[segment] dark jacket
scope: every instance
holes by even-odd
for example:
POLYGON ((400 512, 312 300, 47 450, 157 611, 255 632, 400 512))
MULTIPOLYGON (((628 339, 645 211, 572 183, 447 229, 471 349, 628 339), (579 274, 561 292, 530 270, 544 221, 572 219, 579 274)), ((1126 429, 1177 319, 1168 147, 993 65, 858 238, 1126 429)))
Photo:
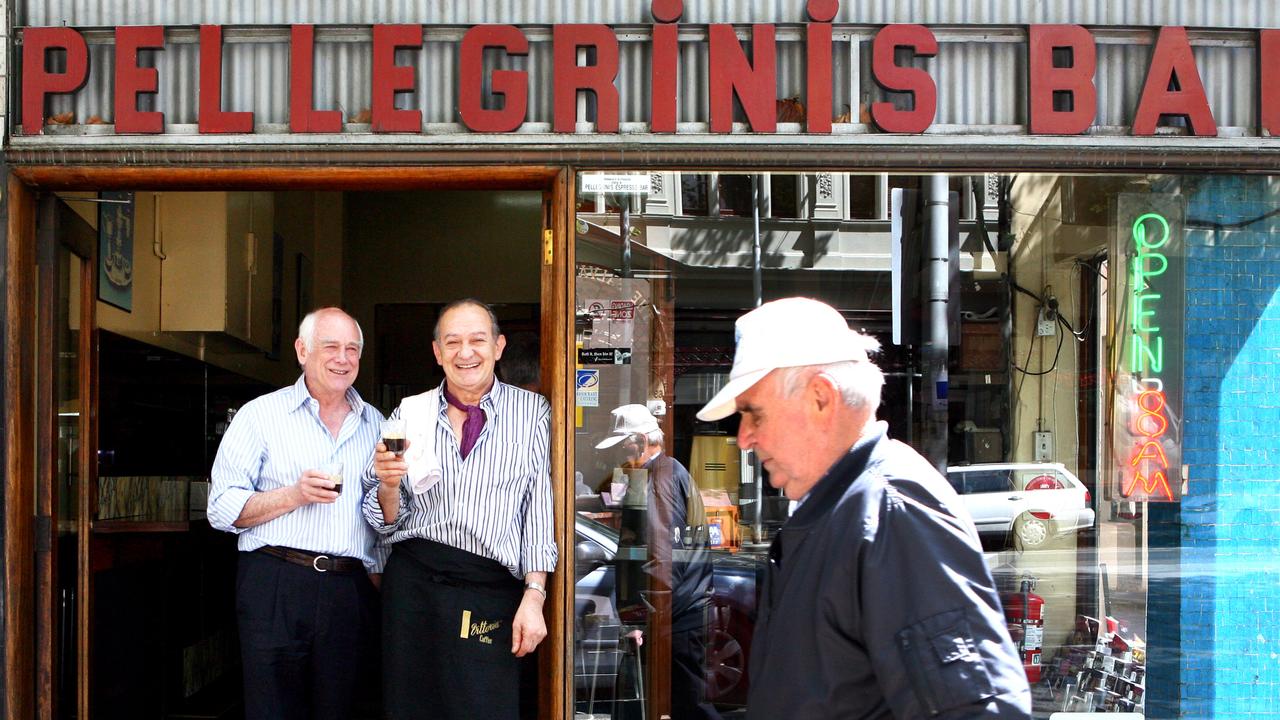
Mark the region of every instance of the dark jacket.
POLYGON ((631 558, 619 561, 618 590, 620 607, 652 607, 654 592, 669 591, 672 632, 695 630, 704 626, 712 592, 712 562, 708 544, 705 511, 700 495, 687 469, 679 462, 663 452, 646 462, 647 479, 646 506, 642 511, 624 508, 619 555, 631 558), (645 549, 636 556, 630 553, 634 544, 645 549))
POLYGON ((1031 696, 1024 670, 1008 634, 997 593, 973 525, 951 486, 920 456, 907 446, 885 437, 885 425, 880 422, 821 478, 773 541, 753 642, 748 719, 1029 717, 1031 696))

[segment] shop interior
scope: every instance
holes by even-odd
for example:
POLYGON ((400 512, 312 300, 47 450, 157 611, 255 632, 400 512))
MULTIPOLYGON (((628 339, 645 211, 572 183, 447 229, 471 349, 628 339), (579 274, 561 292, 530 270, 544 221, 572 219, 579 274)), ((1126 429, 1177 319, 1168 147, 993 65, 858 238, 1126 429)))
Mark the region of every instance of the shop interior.
MULTIPOLYGON (((594 448, 610 430, 610 409, 628 403, 645 403, 666 433, 666 452, 689 469, 700 495, 716 593, 707 612, 706 698, 723 718, 741 715, 751 679, 746 666, 761 556, 791 508, 734 441, 735 419, 704 425, 693 414, 725 381, 733 353, 733 320, 760 301, 800 293, 835 304, 854 327, 879 339, 887 381, 880 413, 891 433, 932 459, 962 495, 1025 493, 1036 484, 1073 497, 1071 523, 1059 509, 1028 506, 986 527, 981 541, 1008 604, 1042 603, 1036 628, 1011 619, 1020 633, 1040 635, 1034 666, 1037 714, 1085 706, 1078 676, 1107 648, 1114 695, 1140 708, 1142 640, 1146 635, 1146 529, 1140 508, 1115 498, 1108 479, 1109 337, 1107 264, 1114 240, 1111 199, 1120 193, 1170 192, 1166 178, 961 175, 946 176, 830 173, 751 175, 711 172, 651 172, 648 193, 579 193, 574 226, 577 366, 572 469, 576 509, 574 655, 576 717, 642 717, 671 700, 650 681, 671 659, 629 643, 610 582, 625 499, 614 495, 619 459, 594 448), (930 277, 927 258, 940 247, 951 259, 946 277, 930 277), (940 287, 948 299, 945 318, 930 318, 927 298, 940 287), (929 215, 934 196, 946 198, 945 215, 929 215)), ((511 343, 498 372, 537 376, 543 198, 539 192, 137 192, 59 194, 98 239, 102 263, 97 311, 99 444, 91 549, 93 706, 131 709, 130 717, 194 718, 235 717, 238 668, 233 596, 235 540, 203 522, 208 474, 222 432, 239 405, 298 377, 292 343, 299 318, 315 306, 341 305, 361 322, 367 341, 356 388, 383 411, 439 382, 428 335, 441 304, 469 295, 492 303, 511 343)), ((76 558, 60 561, 56 656, 75 657, 76 558)), ((73 387, 60 400, 62 457, 75 454, 78 407, 73 387)), ((75 485, 73 461, 60 465, 64 499, 75 485)), ((56 664, 63 689, 74 688, 74 662, 56 664)), ((78 307, 76 283, 65 284, 66 308, 78 307)), ((79 272, 72 256, 63 277, 79 272)))
MULTIPOLYGON (((98 238, 103 258, 97 306, 98 422, 97 482, 90 548, 92 706, 107 717, 235 718, 240 713, 238 644, 234 616, 236 537, 212 530, 204 519, 209 474, 221 438, 237 408, 256 396, 294 382, 299 374, 293 343, 300 318, 316 306, 340 305, 360 321, 367 339, 356 387, 364 398, 389 413, 402 397, 434 387, 443 377, 432 355, 430 334, 440 306, 456 297, 475 296, 491 302, 511 342, 503 374, 538 372, 542 201, 541 192, 139 192, 59 194, 64 206, 98 238)), ((73 384, 78 328, 70 311, 63 316, 60 475, 55 671, 66 704, 75 706, 77 574, 74 529, 79 403, 73 384)), ((78 261, 73 254, 62 265, 64 308, 78 308, 78 261)), ((375 691, 360 706, 365 717, 380 717, 375 691)))

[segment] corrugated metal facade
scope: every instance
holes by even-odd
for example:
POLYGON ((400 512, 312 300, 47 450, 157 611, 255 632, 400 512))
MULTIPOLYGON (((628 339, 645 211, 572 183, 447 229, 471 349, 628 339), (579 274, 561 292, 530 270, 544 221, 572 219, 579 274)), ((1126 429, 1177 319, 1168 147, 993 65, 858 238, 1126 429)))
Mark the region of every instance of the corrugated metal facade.
MULTIPOLYGON (((1025 126, 1026 38, 1023 28, 936 28, 940 48, 937 57, 914 62, 930 71, 940 91, 933 133, 1006 134, 1025 126)), ((236 25, 224 30, 224 110, 253 110, 260 132, 283 131, 288 121, 288 30, 284 26, 260 30, 236 25)), ((1256 136, 1256 53, 1251 35, 1241 31, 1193 30, 1194 52, 1221 135, 1256 136)), ((1154 30, 1099 30, 1098 34, 1098 107, 1095 134, 1117 134, 1129 125, 1144 81, 1154 30)), ((316 107, 341 109, 348 120, 370 106, 371 32, 367 27, 321 27, 316 34, 316 107)), ((401 51, 400 62, 416 65, 417 90, 398 97, 398 107, 422 110, 427 133, 462 133, 456 113, 458 44, 463 27, 427 27, 423 50, 401 51)), ((154 54, 162 85, 152 108, 164 112, 169 133, 196 122, 198 49, 194 29, 169 29, 166 50, 154 54)), ((859 130, 857 106, 887 98, 873 81, 869 68, 873 26, 837 26, 834 68, 836 114, 852 109, 854 133, 859 130)), ((111 31, 89 31, 92 69, 89 84, 73 96, 57 96, 52 101, 53 113, 73 111, 79 124, 95 115, 111 122, 114 61, 111 31)), ((547 27, 528 27, 531 49, 527 57, 488 56, 488 65, 529 71, 528 130, 537 132, 552 121, 551 41, 547 27)), ((619 27, 622 48, 618 81, 622 123, 649 122, 649 56, 648 29, 619 27)), ((682 30, 680 121, 704 124, 708 118, 706 83, 708 55, 704 29, 690 27, 682 30)), ((779 98, 805 94, 805 56, 799 28, 778 28, 777 89, 779 98)))
MULTIPOLYGON (((652 22, 648 0, 555 0, 537 3, 524 0, 203 0, 199 2, 164 0, 36 0, 16 3, 18 25, 114 26, 124 24, 188 25, 201 23, 262 25, 299 23, 355 25, 412 22, 467 25, 485 23, 540 24, 583 22, 612 24, 642 24, 652 22)), ((835 21, 839 23, 870 24, 901 23, 1022 25, 1033 23, 1072 23, 1096 26, 1142 26, 1175 25, 1232 28, 1280 27, 1280 4, 1272 0, 844 0, 835 21)), ((736 22, 792 23, 805 21, 805 0, 688 0, 682 20, 687 23, 736 22)))

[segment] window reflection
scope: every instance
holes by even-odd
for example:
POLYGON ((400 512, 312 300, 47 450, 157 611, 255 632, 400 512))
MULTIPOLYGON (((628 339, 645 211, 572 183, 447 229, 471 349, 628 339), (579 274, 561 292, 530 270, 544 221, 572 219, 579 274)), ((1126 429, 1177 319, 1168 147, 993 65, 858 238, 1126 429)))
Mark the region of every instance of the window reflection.
POLYGON ((754 618, 771 540, 793 509, 736 441, 737 416, 715 423, 698 422, 693 413, 723 385, 733 358, 733 320, 763 300, 806 294, 838 307, 852 327, 878 337, 887 381, 879 414, 894 436, 920 449, 948 479, 975 525, 1031 681, 1036 711, 1142 711, 1145 699, 1149 517, 1117 492, 1108 422, 1120 316, 1106 268, 1117 248, 1116 196, 1176 195, 1179 181, 1172 178, 955 175, 933 184, 928 176, 840 173, 759 175, 756 195, 750 174, 653 171, 652 192, 631 209, 632 238, 625 262, 617 198, 579 207, 576 243, 577 372, 574 669, 577 717, 732 717, 741 715, 751 688, 768 680, 750 677, 748 662, 754 618), (646 411, 658 429, 652 437, 618 421, 616 410, 630 405, 646 411), (942 287, 948 299, 944 317, 932 318, 929 298, 942 287), (734 218, 749 217, 760 202, 760 235, 734 218), (944 275, 932 275, 944 255, 944 275))

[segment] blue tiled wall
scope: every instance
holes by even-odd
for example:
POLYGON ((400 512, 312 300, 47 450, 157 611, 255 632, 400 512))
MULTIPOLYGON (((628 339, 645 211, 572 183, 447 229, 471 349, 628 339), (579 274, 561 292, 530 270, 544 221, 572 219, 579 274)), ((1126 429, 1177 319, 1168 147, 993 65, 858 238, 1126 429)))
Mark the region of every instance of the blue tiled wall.
MULTIPOLYGON (((1187 195, 1186 333, 1184 462, 1189 466, 1190 487, 1181 507, 1181 593, 1179 627, 1180 713, 1185 718, 1247 718, 1280 717, 1280 215, 1268 215, 1280 210, 1280 178, 1227 176, 1181 183, 1187 195)), ((1158 599, 1153 592, 1153 621, 1158 599)))

